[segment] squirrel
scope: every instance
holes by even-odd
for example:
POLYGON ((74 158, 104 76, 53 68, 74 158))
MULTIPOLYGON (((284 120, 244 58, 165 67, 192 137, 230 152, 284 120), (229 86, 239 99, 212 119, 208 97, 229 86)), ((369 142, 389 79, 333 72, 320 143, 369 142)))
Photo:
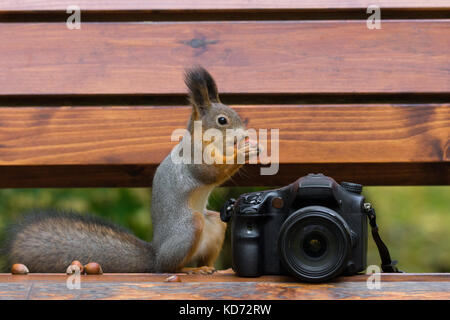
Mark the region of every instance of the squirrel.
MULTIPOLYGON (((73 260, 78 260, 84 264, 94 261, 100 264, 104 272, 113 273, 181 272, 207 274, 214 272, 214 263, 220 252, 225 236, 226 224, 221 221, 219 213, 206 209, 208 198, 212 190, 230 178, 242 165, 235 161, 239 152, 248 156, 259 153, 259 147, 244 138, 235 139, 231 155, 218 152, 223 159, 222 163, 175 163, 171 157, 171 153, 180 153, 184 136, 168 156, 158 166, 153 179, 151 213, 153 228, 153 238, 151 242, 141 240, 125 229, 97 218, 70 212, 47 211, 35 212, 24 216, 22 220, 12 225, 7 231, 6 254, 9 265, 16 263, 25 264, 31 272, 48 273, 64 272, 73 260), (198 265, 187 269, 185 265, 198 265)), ((192 134, 194 130, 194 121, 201 121, 203 131, 212 128, 219 130, 225 135, 227 129, 246 131, 244 123, 235 111, 220 101, 216 84, 213 78, 204 68, 198 66, 185 71, 185 79, 192 111, 186 130, 192 134)), ((201 141, 203 149, 213 142, 201 141)), ((191 139, 192 148, 195 142, 191 139)))

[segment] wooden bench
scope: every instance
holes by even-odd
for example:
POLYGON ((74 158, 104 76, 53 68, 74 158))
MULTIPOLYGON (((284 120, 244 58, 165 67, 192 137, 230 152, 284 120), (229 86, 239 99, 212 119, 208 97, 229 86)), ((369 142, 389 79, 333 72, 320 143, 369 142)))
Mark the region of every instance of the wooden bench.
MULTIPOLYGON (((248 165, 246 178, 237 175, 234 180, 238 185, 284 185, 309 172, 322 172, 336 179, 354 181, 367 185, 448 185, 450 181, 450 41, 450 6, 447 0, 313 1, 221 1, 199 0, 194 3, 180 0, 153 1, 135 0, 76 0, 81 10, 81 30, 69 30, 66 26, 68 0, 3 0, 0 6, 0 188, 41 187, 149 187, 155 168, 171 149, 170 135, 174 129, 184 127, 189 112, 182 75, 185 67, 201 64, 215 76, 223 102, 233 105, 251 128, 279 128, 280 170, 274 177, 260 176, 258 165, 248 165), (368 4, 381 5, 381 29, 369 30, 366 25, 368 4)), ((108 275, 85 279, 89 283, 114 285, 118 289, 105 298, 183 298, 194 286, 199 298, 353 298, 351 290, 358 288, 366 298, 449 298, 449 275, 382 275, 391 289, 382 292, 368 291, 363 276, 338 279, 330 285, 295 284, 283 277, 268 277, 252 280, 237 278, 228 272, 209 277, 183 276, 182 284, 164 283, 160 275, 108 275), (215 294, 204 287, 205 280, 218 283, 220 293, 215 294), (236 281, 242 281, 242 288, 253 287, 248 296, 237 294, 236 281), (163 297, 151 289, 156 285, 173 289, 163 297), (270 287, 271 295, 264 293, 270 287)), ((64 281, 64 275, 38 275, 20 276, 0 275, 0 298, 101 297, 86 291, 76 293, 53 288, 64 281)))
POLYGON ((394 299, 450 299, 450 274, 382 274, 381 279, 381 288, 369 290, 366 283, 367 275, 359 275, 348 277, 340 277, 329 283, 317 284, 297 283, 292 277, 278 276, 263 276, 259 278, 237 278, 231 270, 225 270, 209 276, 179 274, 180 282, 166 282, 167 274, 106 274, 99 276, 86 275, 81 277, 80 290, 73 289, 69 290, 66 286, 66 275, 60 274, 32 274, 24 276, 13 276, 0 274, 0 298, 27 299, 179 299, 187 300, 222 299, 240 299, 251 300, 260 299, 283 300, 365 299, 369 300, 394 299))

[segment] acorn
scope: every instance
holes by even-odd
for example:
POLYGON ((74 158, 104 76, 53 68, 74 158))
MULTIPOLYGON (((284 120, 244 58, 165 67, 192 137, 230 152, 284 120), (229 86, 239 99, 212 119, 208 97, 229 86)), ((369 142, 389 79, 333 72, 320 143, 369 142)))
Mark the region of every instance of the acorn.
POLYGON ((15 264, 14 264, 11 269, 11 273, 15 275, 25 275, 29 273, 29 272, 28 268, 24 265, 19 263, 15 264))
POLYGON ((99 264, 95 262, 91 262, 84 266, 84 271, 85 269, 86 274, 91 275, 99 275, 103 274, 102 268, 101 268, 100 264, 99 264))
POLYGON ((165 282, 181 282, 181 278, 180 277, 176 275, 174 275, 167 277, 165 280, 165 282))

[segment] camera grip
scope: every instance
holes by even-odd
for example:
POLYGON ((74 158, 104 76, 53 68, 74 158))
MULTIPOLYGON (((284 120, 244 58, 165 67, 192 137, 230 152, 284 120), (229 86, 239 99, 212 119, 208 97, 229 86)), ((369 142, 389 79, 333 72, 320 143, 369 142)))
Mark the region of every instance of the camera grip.
POLYGON ((256 277, 262 275, 261 254, 260 250, 261 246, 260 241, 261 237, 259 227, 252 220, 254 219, 241 217, 241 219, 234 219, 232 225, 232 234, 234 234, 232 242, 232 265, 233 269, 237 274, 238 276, 249 277, 256 277), (244 220, 242 221, 236 221, 238 220, 244 220))

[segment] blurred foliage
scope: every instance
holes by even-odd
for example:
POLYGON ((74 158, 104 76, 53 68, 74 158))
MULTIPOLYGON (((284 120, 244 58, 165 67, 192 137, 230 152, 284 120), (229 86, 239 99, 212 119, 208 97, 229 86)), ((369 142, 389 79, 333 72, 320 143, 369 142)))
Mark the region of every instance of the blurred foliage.
MULTIPOLYGON (((450 185, 440 187, 367 187, 364 192, 366 199, 374 205, 377 213, 377 223, 380 229, 381 236, 390 249, 392 258, 399 261, 398 267, 405 272, 450 272, 450 185)), ((368 264, 379 264, 379 257, 374 243, 369 238, 369 245, 368 264)))
MULTIPOLYGON (((364 193, 368 201, 372 202, 377 211, 381 236, 388 246, 394 259, 399 260, 399 268, 408 272, 450 272, 450 186, 441 187, 366 187, 364 193)), ((56 208, 94 214, 126 227, 139 237, 148 241, 152 239, 150 212, 150 189, 111 189, 97 188, 94 189, 0 189, 0 239, 2 239, 6 226, 20 217, 21 213, 31 209, 56 208)), ((219 210, 222 204, 230 197, 236 197, 241 193, 259 190, 263 188, 239 188, 217 188, 211 196, 208 207, 213 210, 219 210)), ((216 265, 217 268, 228 268, 231 264, 230 258, 229 229, 223 251, 216 265)), ((379 258, 375 245, 370 237, 369 244, 368 264, 379 264, 379 258)))

